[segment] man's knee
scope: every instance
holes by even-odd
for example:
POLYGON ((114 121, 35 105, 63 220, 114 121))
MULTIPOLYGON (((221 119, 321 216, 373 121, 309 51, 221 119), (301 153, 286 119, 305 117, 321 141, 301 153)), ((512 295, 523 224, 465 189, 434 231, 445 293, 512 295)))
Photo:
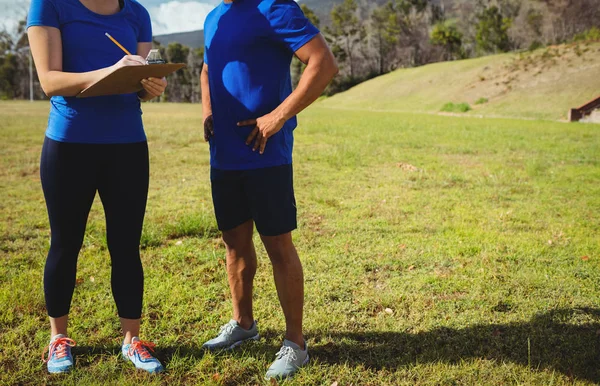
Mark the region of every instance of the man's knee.
POLYGON ((293 259, 297 259, 297 254, 292 240, 291 233, 287 233, 279 236, 260 236, 264 244, 270 259, 273 264, 280 264, 289 262, 293 259))
POLYGON ((246 251, 253 246, 252 242, 253 230, 253 222, 249 221, 231 230, 223 231, 222 236, 223 241, 226 247, 227 252, 228 256, 236 256, 246 251))

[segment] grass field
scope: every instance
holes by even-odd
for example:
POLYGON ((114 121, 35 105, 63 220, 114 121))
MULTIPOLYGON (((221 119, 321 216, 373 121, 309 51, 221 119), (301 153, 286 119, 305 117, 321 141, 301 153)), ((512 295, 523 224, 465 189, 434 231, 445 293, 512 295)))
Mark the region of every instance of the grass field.
MULTIPOLYGON (((313 362, 288 384, 397 385, 590 385, 600 383, 600 129, 598 125, 516 120, 463 118, 422 114, 345 111, 315 106, 302 115, 296 132, 295 173, 300 229, 294 234, 306 273, 306 333, 313 362)), ((142 252, 146 278, 143 337, 157 342, 157 354, 169 371, 154 377, 139 373, 119 358, 120 338, 118 319, 110 291, 109 264, 101 205, 94 203, 80 259, 69 334, 76 340, 76 371, 66 376, 48 376, 39 357, 49 337, 42 287, 42 273, 49 242, 49 227, 39 180, 39 157, 48 108, 47 103, 0 102, 0 384, 263 384, 263 376, 281 342, 284 327, 266 254, 260 247, 255 299, 256 315, 264 339, 227 355, 204 354, 199 346, 230 318, 230 306, 224 266, 224 251, 213 217, 208 176, 208 151, 200 132, 199 106, 150 104, 143 107, 151 154, 151 183, 142 252)))
POLYGON ((565 120, 569 109, 583 105, 588 101, 599 96, 600 90, 600 42, 594 43, 578 43, 542 48, 533 52, 511 53, 458 61, 437 63, 409 69, 401 69, 356 86, 323 102, 327 107, 349 110, 364 110, 437 113, 448 103, 468 103, 473 108, 467 115, 494 117, 521 117, 519 118, 565 120))

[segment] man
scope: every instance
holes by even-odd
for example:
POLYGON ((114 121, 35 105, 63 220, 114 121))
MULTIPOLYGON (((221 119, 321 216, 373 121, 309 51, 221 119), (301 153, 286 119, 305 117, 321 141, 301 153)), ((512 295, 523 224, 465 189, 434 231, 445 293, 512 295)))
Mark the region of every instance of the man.
POLYGON ((286 322, 286 333, 283 346, 267 373, 267 378, 287 378, 308 362, 308 352, 302 331, 304 287, 302 267, 290 234, 297 227, 292 175, 293 131, 297 124, 295 116, 319 97, 338 70, 333 56, 318 29, 309 22, 294 0, 225 0, 207 16, 205 24, 205 62, 201 76, 205 139, 210 142, 212 192, 215 212, 226 248, 227 270, 233 305, 233 319, 222 327, 219 336, 203 344, 206 349, 232 349, 247 340, 260 338, 253 316, 252 294, 257 262, 252 236, 255 224, 272 263, 276 287, 286 322), (307 65, 298 86, 292 93, 290 65, 294 54, 307 65))

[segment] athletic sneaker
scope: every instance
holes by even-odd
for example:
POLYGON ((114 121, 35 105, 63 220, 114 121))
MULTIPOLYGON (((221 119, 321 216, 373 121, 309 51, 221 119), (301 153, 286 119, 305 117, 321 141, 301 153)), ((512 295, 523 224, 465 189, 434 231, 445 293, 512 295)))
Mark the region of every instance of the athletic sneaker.
POLYGON ((58 334, 52 338, 48 347, 47 346, 42 357, 43 361, 46 362, 49 373, 65 373, 70 371, 73 367, 74 361, 71 352, 71 347, 76 346, 76 342, 62 334, 58 334), (45 358, 45 353, 48 352, 48 359, 45 358))
POLYGON ((152 356, 148 350, 154 351, 155 344, 153 343, 140 340, 139 337, 133 337, 131 344, 123 344, 122 349, 122 354, 125 360, 131 361, 135 366, 138 369, 144 370, 150 373, 155 373, 162 372, 164 369, 160 361, 152 356))
POLYGON ((308 347, 306 343, 303 351, 297 344, 286 339, 284 342, 282 347, 276 355, 276 359, 272 364, 268 370, 265 378, 268 380, 272 378, 277 379, 284 379, 292 376, 302 367, 307 364, 309 360, 308 351, 308 347))
POLYGON ((231 321, 224 325, 220 328, 220 332, 217 337, 206 342, 202 347, 209 350, 229 350, 234 348, 249 340, 258 340, 260 337, 258 333, 256 320, 248 330, 244 329, 234 320, 229 320, 231 321))

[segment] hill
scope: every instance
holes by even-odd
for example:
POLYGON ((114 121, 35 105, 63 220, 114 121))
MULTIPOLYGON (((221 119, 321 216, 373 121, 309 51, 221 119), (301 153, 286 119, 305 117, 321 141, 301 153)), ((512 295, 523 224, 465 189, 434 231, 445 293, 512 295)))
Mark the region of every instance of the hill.
POLYGON ((203 47, 204 43, 204 34, 203 30, 194 31, 155 36, 154 40, 158 41, 161 45, 166 46, 170 43, 177 42, 189 47, 194 48, 199 48, 203 47))
MULTIPOLYGON (((173 42, 177 42, 192 48, 198 48, 203 47, 204 41, 204 37, 202 29, 194 31, 161 35, 155 36, 154 39, 164 46, 165 46, 173 42)), ((330 12, 335 5, 344 1, 342 0, 300 0, 299 3, 307 5, 314 11, 321 21, 322 26, 326 25, 330 23, 330 12)), ((379 4, 383 4, 389 0, 380 0, 372 1, 360 0, 361 6, 365 9, 371 8, 379 4)))
POLYGON ((420 112, 434 113, 440 111, 441 107, 448 102, 459 103, 466 102, 474 109, 465 115, 475 115, 551 119, 565 119, 569 109, 583 104, 600 93, 600 43, 588 44, 574 44, 548 47, 532 52, 503 54, 459 61, 437 63, 415 68, 401 69, 363 83, 349 90, 322 101, 320 105, 339 109, 420 112))

